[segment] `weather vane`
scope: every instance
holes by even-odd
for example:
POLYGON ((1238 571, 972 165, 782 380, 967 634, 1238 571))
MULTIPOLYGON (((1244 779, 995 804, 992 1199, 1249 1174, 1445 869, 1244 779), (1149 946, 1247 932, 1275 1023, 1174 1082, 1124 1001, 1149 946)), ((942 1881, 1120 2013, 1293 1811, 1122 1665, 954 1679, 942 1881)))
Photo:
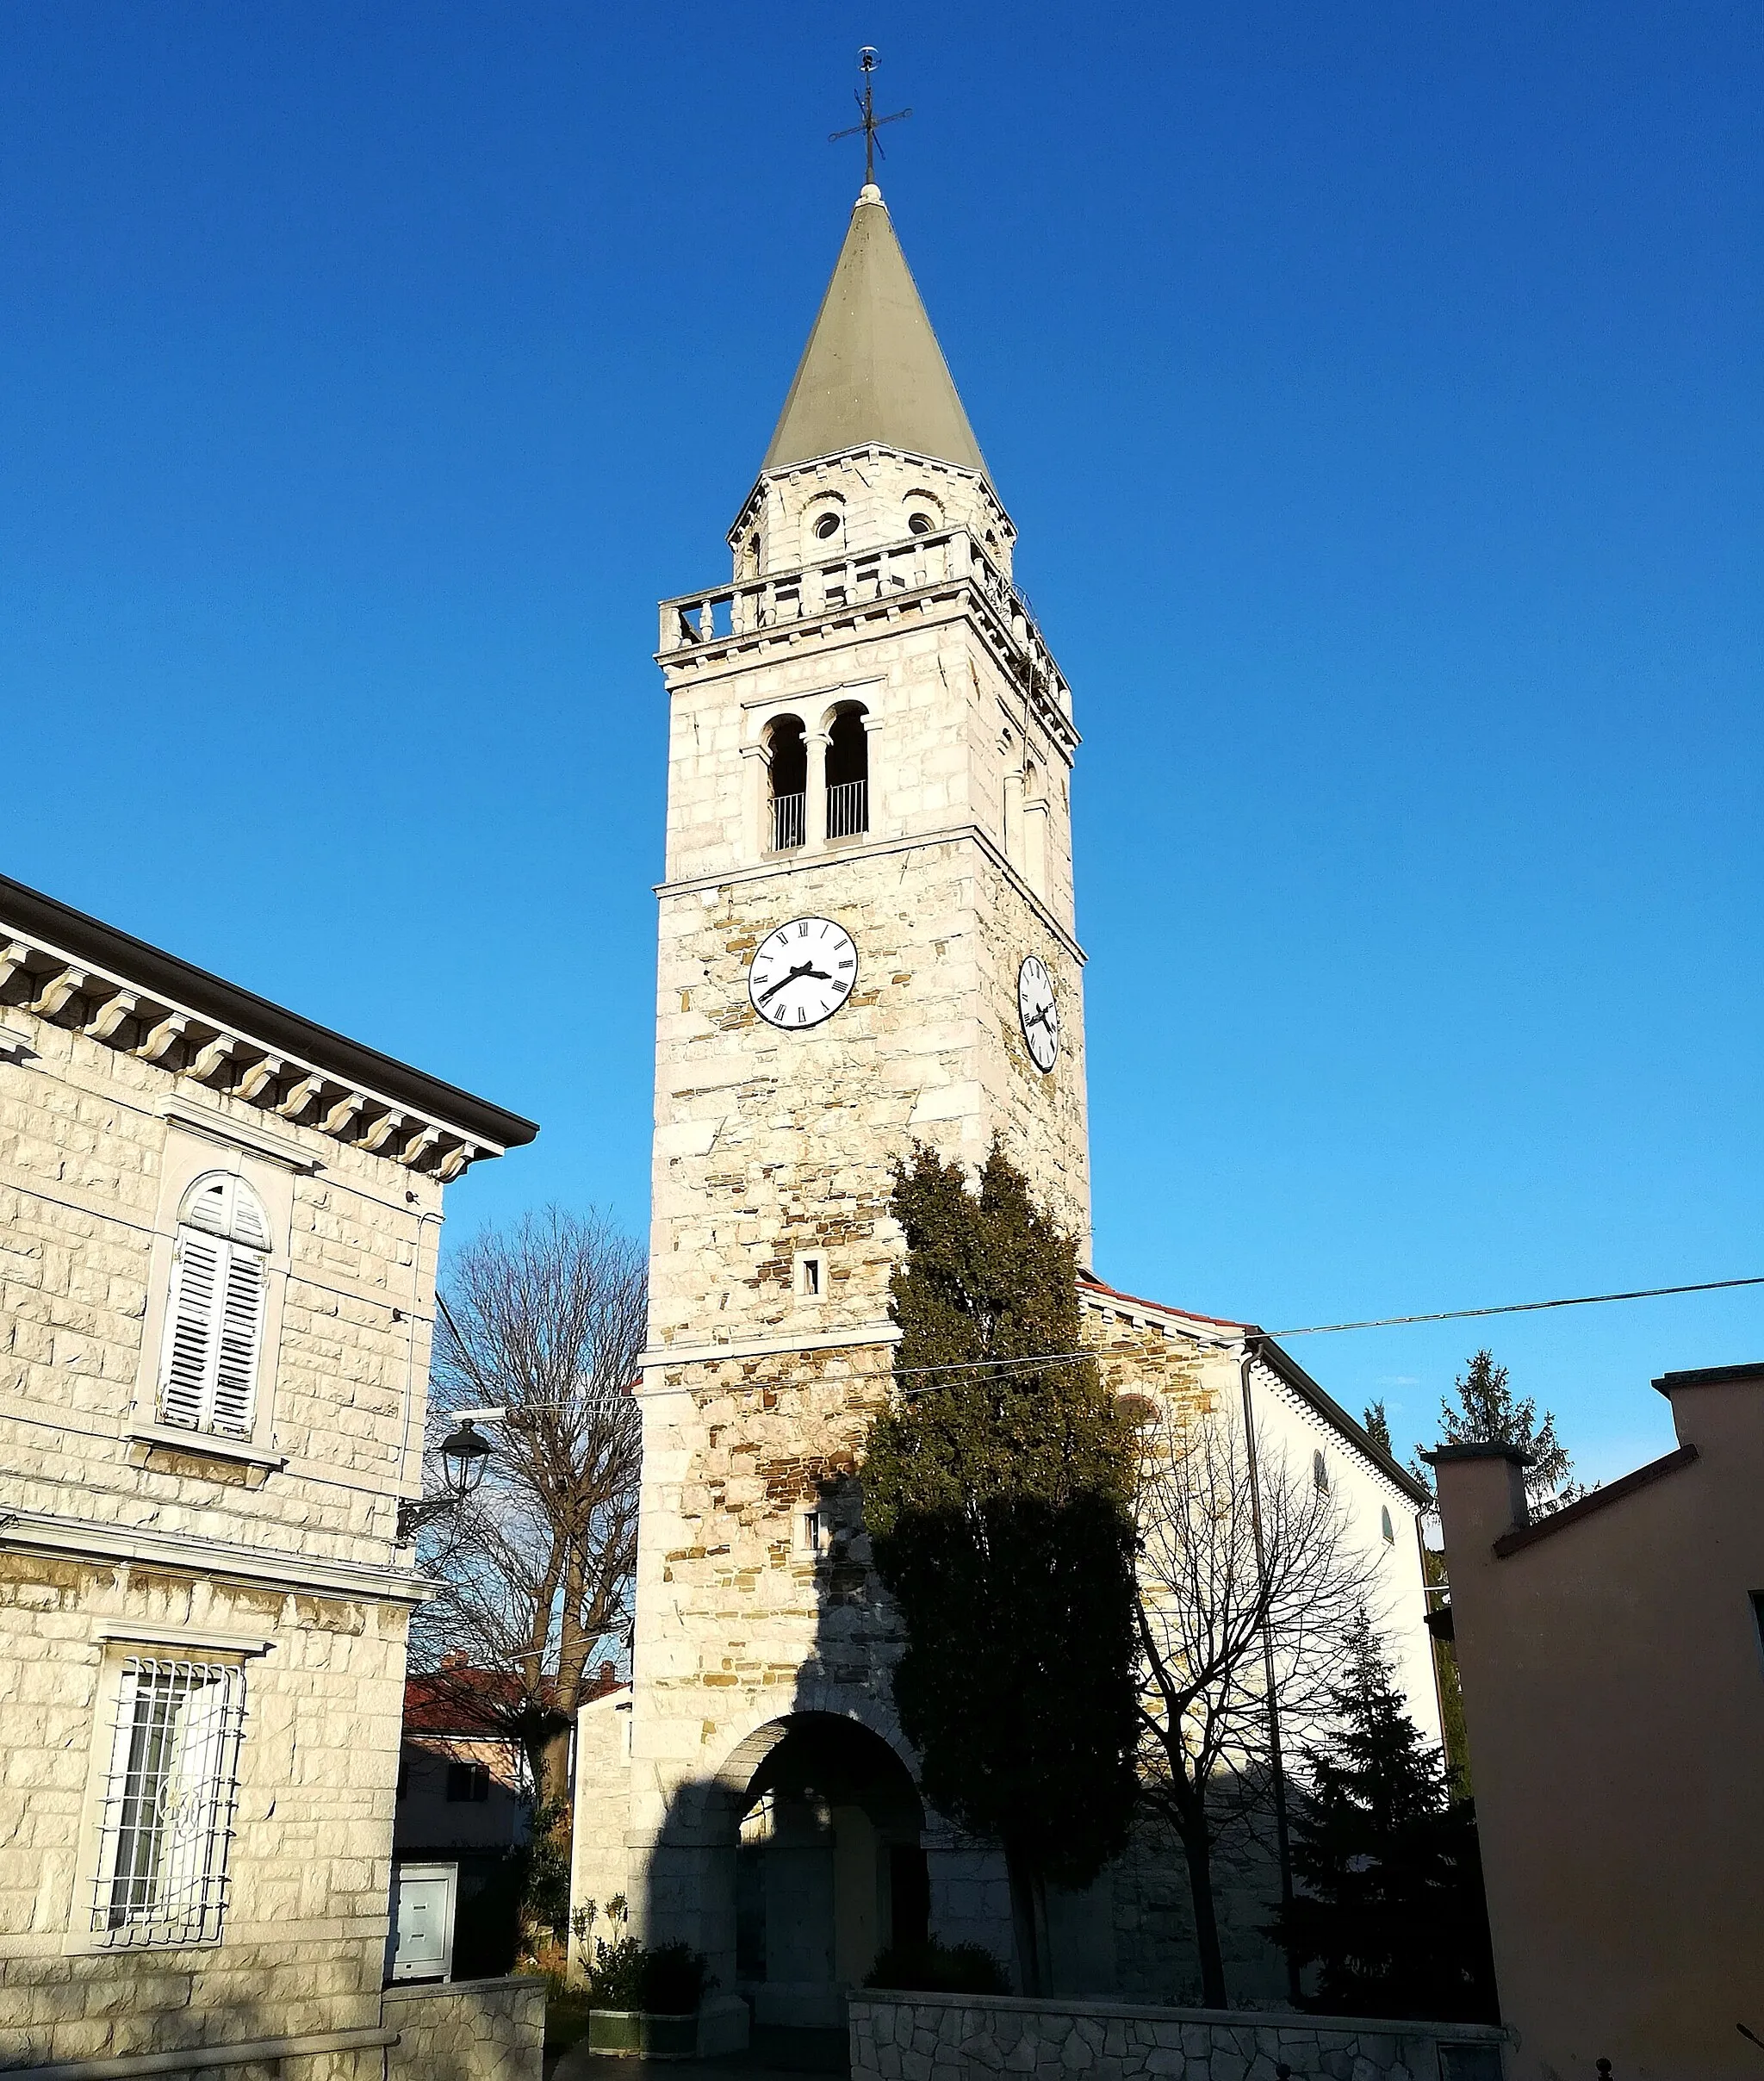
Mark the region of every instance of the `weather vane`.
POLYGON ((866 186, 874 184, 874 158, 882 152, 875 134, 881 126, 910 117, 913 111, 910 107, 878 119, 873 113, 873 81, 878 54, 874 47, 866 47, 860 51, 859 60, 864 80, 861 95, 854 90, 854 98, 862 112, 861 122, 829 134, 829 141, 836 141, 862 133, 866 141, 866 186))

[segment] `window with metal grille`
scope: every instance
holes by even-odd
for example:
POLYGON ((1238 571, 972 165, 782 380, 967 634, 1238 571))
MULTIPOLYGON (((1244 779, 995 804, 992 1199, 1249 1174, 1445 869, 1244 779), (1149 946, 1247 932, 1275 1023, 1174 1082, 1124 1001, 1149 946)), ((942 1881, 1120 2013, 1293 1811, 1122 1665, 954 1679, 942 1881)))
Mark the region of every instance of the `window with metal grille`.
POLYGON ((158 1415, 164 1424, 245 1438, 253 1430, 270 1234, 267 1215, 252 1188, 239 1177, 216 1171, 196 1179, 181 1204, 160 1364, 158 1415))
POLYGON ((91 1929, 102 1942, 117 1947, 218 1941, 226 1898, 227 1851, 237 1793, 238 1756, 243 1718, 244 1670, 237 1664, 140 1655, 122 1664, 109 1769, 102 1795, 91 1929))

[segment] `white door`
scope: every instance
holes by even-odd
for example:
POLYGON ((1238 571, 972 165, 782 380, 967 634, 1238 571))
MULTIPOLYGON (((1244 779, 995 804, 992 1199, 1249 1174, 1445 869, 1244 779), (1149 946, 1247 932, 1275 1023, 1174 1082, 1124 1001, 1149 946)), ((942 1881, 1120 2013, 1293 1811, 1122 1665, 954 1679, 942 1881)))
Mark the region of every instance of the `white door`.
POLYGON ((447 1979, 450 1974, 457 1865, 407 1863, 394 1867, 389 1978, 394 1980, 447 1979))

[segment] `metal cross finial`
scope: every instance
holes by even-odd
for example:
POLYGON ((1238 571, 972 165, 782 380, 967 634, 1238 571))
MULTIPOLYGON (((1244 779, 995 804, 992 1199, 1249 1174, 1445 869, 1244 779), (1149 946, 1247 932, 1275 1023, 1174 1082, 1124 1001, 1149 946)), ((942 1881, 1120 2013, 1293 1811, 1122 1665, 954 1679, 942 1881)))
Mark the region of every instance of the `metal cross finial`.
POLYGON ((864 80, 862 93, 854 90, 854 98, 862 112, 861 122, 829 134, 829 141, 837 141, 862 131, 866 140, 866 186, 873 185, 875 157, 881 150, 874 134, 882 126, 910 116, 913 111, 910 107, 879 118, 873 115, 873 78, 879 55, 873 47, 866 47, 860 51, 859 60, 864 80))

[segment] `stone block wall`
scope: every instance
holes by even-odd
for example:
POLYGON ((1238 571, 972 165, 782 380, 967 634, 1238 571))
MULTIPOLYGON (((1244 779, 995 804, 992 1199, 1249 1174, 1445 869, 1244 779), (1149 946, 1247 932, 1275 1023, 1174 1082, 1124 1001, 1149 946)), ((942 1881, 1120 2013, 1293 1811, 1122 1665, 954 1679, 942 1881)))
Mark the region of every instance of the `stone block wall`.
POLYGON ((1490 2027, 1314 2016, 1299 2013, 1164 2009, 866 1991, 849 2005, 850 2065, 854 2081, 972 2081, 977 2075, 1024 2077, 1029 2081, 1275 2081, 1282 2064, 1297 2081, 1452 2081, 1453 2074, 1500 2081, 1506 2034, 1490 2027), (1456 2067, 1442 2063, 1443 2047, 1458 2051, 1456 2067))
POLYGON ((547 1985, 542 1979, 518 1977, 385 1989, 382 2021, 400 2036, 386 2054, 386 2081, 539 2081, 542 2066, 547 1985))
POLYGON ((365 2027, 375 2024, 383 1965, 404 1655, 404 1611, 396 1606, 197 1581, 158 1572, 0 1552, 0 2064, 40 2064, 365 2027), (269 1643, 243 1659, 245 1715, 220 1942, 108 1950, 91 1929, 93 1786, 109 1762, 110 1698, 129 1636, 177 1633, 269 1643))
POLYGON ((420 1592, 394 1537, 396 1503, 418 1481, 440 1181, 262 1109, 14 1002, 17 977, 3 1011, 10 1059, 0 1059, 0 2064, 35 2065, 378 2026, 408 1612, 420 1592), (121 1666, 130 1654, 236 1662, 242 1670, 244 1715, 220 1941, 110 1948, 94 1926, 97 1802, 109 1771, 121 1666), (271 1233, 257 1432, 247 1441, 163 1432, 154 1390, 179 1203, 189 1182, 210 1170, 245 1176, 265 1207, 271 1233))
POLYGON ((9 1004, 5 1024, 30 1038, 26 1059, 0 1061, 0 1414, 8 1419, 0 1505, 269 1545, 368 1566, 390 1563, 396 1497, 416 1483, 442 1186, 438 1181, 295 1122, 265 1124, 252 1105, 9 1004), (267 1205, 272 1230, 255 1463, 208 1449, 196 1434, 173 1444, 141 1435, 154 1424, 158 1343, 182 1188, 208 1170, 239 1171, 267 1205), (284 1152, 279 1158, 254 1152, 252 1140, 284 1152))

